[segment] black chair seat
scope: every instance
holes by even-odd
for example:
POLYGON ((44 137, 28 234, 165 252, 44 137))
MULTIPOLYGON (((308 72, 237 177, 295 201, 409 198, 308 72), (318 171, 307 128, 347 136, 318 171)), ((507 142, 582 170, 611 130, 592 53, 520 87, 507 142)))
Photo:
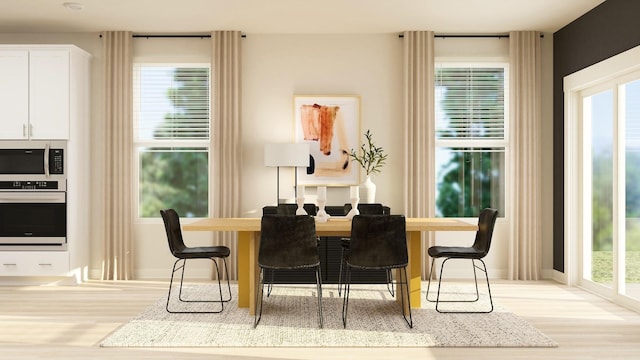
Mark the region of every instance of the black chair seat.
POLYGON ((230 249, 225 246, 210 246, 208 247, 188 247, 181 251, 177 252, 173 254, 176 258, 188 259, 221 258, 227 258, 230 254, 230 249))
POLYGON ((483 258, 486 254, 482 251, 477 250, 472 247, 465 247, 443 246, 433 246, 428 249, 428 253, 430 257, 436 258, 445 257, 451 258, 474 259, 478 259, 483 258))

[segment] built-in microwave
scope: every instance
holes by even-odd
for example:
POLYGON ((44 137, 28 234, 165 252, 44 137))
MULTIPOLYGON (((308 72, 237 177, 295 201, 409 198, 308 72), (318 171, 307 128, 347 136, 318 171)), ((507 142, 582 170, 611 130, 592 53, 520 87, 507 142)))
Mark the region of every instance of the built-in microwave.
POLYGON ((66 163, 65 159, 66 149, 66 141, 1 141, 0 146, 0 191, 15 191, 33 190, 56 191, 66 191, 66 163))

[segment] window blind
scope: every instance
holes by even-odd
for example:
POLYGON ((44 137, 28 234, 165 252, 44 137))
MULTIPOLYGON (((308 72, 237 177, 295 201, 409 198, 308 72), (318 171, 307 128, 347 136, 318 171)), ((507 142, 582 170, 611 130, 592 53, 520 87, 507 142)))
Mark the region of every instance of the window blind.
POLYGON ((625 91, 625 143, 628 152, 640 152, 640 80, 634 81, 624 85, 625 91))
POLYGON ((147 64, 137 64, 134 73, 134 104, 135 136, 138 141, 161 140, 208 140, 210 136, 210 97, 209 90, 210 72, 208 66, 151 66, 147 64))
POLYGON ((436 72, 436 79, 435 83, 437 108, 436 115, 436 139, 505 139, 505 91, 507 87, 504 68, 498 67, 437 67, 436 72))

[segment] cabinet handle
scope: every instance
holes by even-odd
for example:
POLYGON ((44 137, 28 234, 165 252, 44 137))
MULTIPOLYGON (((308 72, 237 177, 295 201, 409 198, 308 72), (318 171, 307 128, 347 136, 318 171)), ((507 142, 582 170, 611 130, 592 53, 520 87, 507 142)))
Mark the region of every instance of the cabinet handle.
POLYGON ((17 264, 15 263, 3 263, 3 266, 17 266, 17 264))
POLYGON ((26 138, 27 136, 27 125, 25 124, 23 124, 23 137, 26 138))
POLYGON ((52 266, 52 263, 39 263, 39 266, 52 266))
POLYGON ((29 126, 29 137, 31 138, 33 135, 33 126, 31 123, 29 126))

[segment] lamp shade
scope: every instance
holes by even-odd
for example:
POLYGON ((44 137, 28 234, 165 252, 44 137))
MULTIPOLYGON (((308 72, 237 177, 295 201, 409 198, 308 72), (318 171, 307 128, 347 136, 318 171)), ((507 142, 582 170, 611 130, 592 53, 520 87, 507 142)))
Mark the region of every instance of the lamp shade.
POLYGON ((309 157, 310 151, 309 144, 303 143, 272 143, 270 144, 266 144, 264 150, 264 165, 270 167, 309 167, 309 157))

